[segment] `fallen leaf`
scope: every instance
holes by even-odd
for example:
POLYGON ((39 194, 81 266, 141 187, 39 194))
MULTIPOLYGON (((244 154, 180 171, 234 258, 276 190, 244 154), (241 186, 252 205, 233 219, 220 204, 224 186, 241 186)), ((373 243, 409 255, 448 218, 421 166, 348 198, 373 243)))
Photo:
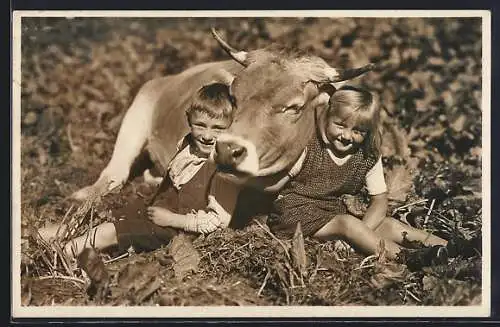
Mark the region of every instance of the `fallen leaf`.
POLYGON ((119 301, 123 299, 130 299, 133 304, 139 304, 156 291, 160 286, 161 281, 159 277, 160 265, 157 261, 152 262, 132 262, 126 265, 119 273, 117 280, 117 288, 113 290, 113 298, 119 301))
POLYGON ((104 263, 96 250, 92 248, 85 248, 82 252, 77 259, 79 267, 85 271, 91 281, 91 283, 87 291, 90 297, 93 297, 97 303, 101 303, 103 301, 109 290, 109 275, 104 263))
POLYGON ((406 200, 406 198, 410 191, 413 185, 413 178, 411 174, 408 169, 404 166, 396 166, 386 172, 386 178, 388 193, 388 200, 400 201, 402 202, 406 200))
POLYGON ((306 270, 307 264, 307 257, 304 245, 304 240, 300 222, 298 222, 292 241, 292 247, 290 248, 290 252, 292 260, 294 267, 298 272, 301 276, 305 276, 307 272, 306 270))
POLYGON ((437 278, 433 276, 426 275, 422 278, 423 290, 425 291, 429 291, 435 288, 437 283, 437 278))
POLYGON ((455 132, 459 132, 463 131, 467 118, 465 115, 466 114, 461 114, 452 122, 450 126, 455 132))
POLYGON ((175 236, 173 240, 169 249, 169 253, 172 257, 174 261, 173 267, 176 278, 181 279, 185 277, 190 271, 196 272, 201 258, 198 252, 194 247, 190 239, 184 234, 180 234, 175 236))
POLYGON ((346 206, 349 213, 359 218, 363 217, 367 209, 367 204, 363 202, 361 198, 357 196, 349 194, 345 194, 341 197, 343 202, 346 206))

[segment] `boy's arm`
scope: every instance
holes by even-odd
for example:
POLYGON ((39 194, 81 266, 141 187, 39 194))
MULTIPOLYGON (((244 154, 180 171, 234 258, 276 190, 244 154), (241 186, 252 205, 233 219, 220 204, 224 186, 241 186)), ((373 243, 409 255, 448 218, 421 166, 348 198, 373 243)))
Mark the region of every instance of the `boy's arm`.
POLYGON ((200 210, 185 214, 178 214, 164 208, 156 207, 149 207, 148 211, 150 218, 155 224, 166 227, 172 227, 186 231, 202 233, 209 233, 214 231, 220 227, 224 228, 228 226, 232 216, 217 202, 213 196, 209 196, 209 204, 205 210, 200 210))

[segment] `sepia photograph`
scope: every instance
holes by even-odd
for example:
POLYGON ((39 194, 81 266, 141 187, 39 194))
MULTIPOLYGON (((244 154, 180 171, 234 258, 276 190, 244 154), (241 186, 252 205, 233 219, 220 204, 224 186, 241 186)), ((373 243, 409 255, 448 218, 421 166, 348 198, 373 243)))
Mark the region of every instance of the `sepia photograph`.
POLYGON ((484 317, 490 314, 490 247, 490 171, 490 15, 488 11, 325 11, 114 12, 18 11, 13 18, 12 268, 12 316, 17 317, 360 317, 484 317))

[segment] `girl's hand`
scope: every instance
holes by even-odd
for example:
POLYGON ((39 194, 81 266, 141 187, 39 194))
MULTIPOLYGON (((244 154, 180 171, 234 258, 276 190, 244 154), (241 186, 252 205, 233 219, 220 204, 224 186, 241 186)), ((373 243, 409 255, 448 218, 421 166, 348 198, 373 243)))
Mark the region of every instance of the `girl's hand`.
POLYGON ((155 206, 151 206, 147 208, 147 214, 149 219, 153 221, 156 225, 163 226, 170 226, 170 218, 172 214, 170 210, 163 208, 155 206))

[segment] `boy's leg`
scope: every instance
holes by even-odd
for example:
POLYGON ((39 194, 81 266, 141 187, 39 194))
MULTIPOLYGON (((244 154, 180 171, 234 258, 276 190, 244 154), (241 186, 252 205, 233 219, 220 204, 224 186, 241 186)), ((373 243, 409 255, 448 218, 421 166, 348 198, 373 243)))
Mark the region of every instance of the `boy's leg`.
POLYGON ((447 241, 441 238, 436 236, 429 232, 419 229, 413 227, 405 224, 395 219, 387 216, 375 231, 380 237, 391 240, 399 244, 403 243, 403 234, 406 233, 406 238, 411 241, 418 241, 422 242, 425 246, 441 245, 445 246, 447 243, 447 241))
POLYGON ((57 238, 58 236, 62 236, 65 232, 67 228, 68 227, 64 224, 50 224, 50 225, 39 228, 37 231, 39 235, 44 241, 48 242, 53 239, 57 238))
MULTIPOLYGON (((368 254, 375 254, 379 249, 380 242, 383 238, 372 230, 364 223, 359 219, 350 215, 337 215, 313 235, 314 237, 325 240, 330 240, 339 237, 343 238, 348 242, 361 251, 368 254)), ((391 259, 396 259, 401 247, 394 242, 388 239, 384 239, 385 248, 387 257, 391 259)))
POLYGON ((93 228, 90 233, 85 233, 85 234, 75 238, 67 243, 65 246, 65 251, 67 255, 72 256, 77 256, 86 248, 94 247, 100 250, 102 250, 114 245, 117 245, 118 243, 116 231, 114 224, 108 222, 99 225, 93 228))

